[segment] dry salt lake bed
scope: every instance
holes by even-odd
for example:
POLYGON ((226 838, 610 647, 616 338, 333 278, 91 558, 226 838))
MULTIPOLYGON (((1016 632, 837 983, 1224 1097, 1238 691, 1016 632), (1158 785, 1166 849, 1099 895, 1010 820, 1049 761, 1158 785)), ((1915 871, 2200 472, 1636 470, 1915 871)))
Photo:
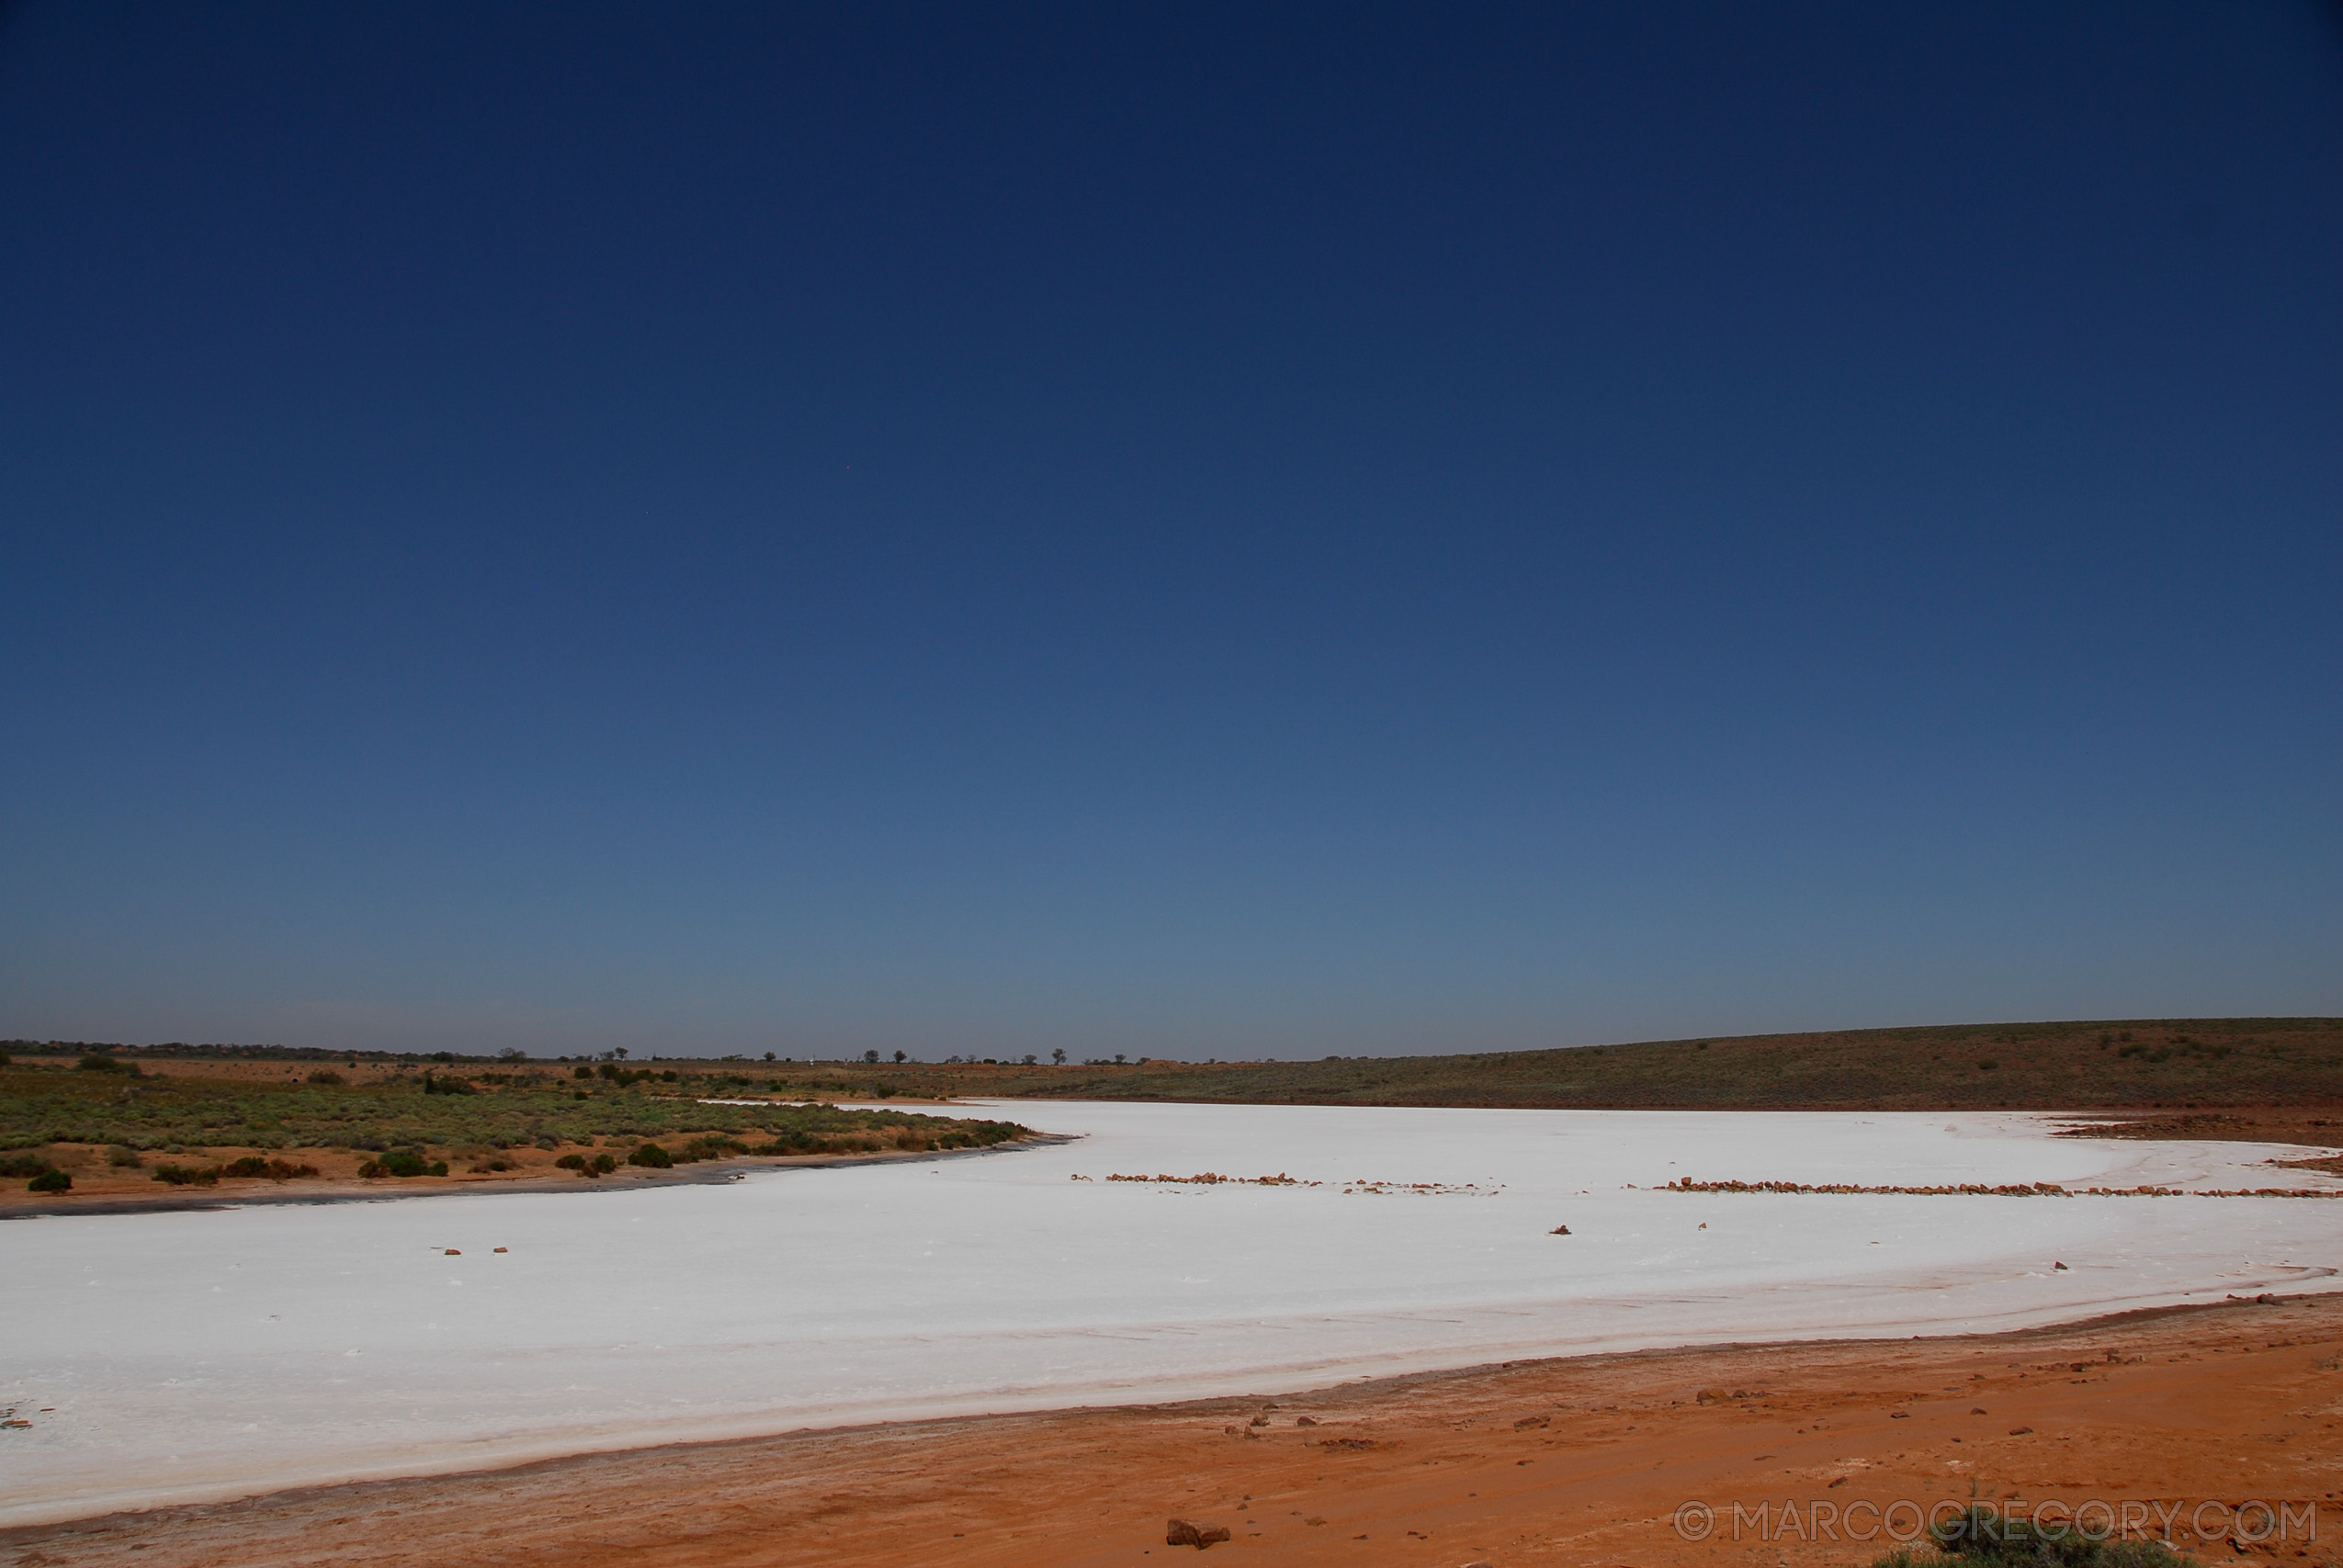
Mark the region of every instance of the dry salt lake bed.
POLYGON ((487 1194, 218 1211, 26 1219, 0 1224, 0 1403, 30 1426, 0 1431, 0 1525, 365 1477, 464 1470, 562 1453, 918 1416, 1296 1390, 1361 1377, 1546 1356, 1706 1342, 1966 1332, 2030 1326, 2131 1308, 2319 1288, 2343 1263, 2343 1201, 2258 1198, 1702 1193, 1657 1190, 1678 1178, 1919 1187, 1959 1183, 2343 1190, 2343 1181, 2263 1163, 2306 1151, 2252 1145, 2054 1138, 2057 1118, 2009 1113, 1694 1113, 1044 1102, 1004 1104, 1002 1111, 1076 1141, 970 1158, 752 1173, 729 1185, 487 1194), (1110 1182, 1109 1175, 1290 1176, 1295 1185, 1110 1182))

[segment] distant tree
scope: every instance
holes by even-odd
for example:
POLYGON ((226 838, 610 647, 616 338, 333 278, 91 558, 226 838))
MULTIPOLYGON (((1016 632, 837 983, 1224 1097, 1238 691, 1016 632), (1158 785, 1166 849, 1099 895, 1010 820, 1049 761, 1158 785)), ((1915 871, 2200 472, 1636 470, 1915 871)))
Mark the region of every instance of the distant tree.
POLYGON ((1067 1057, 1067 1052, 1062 1048, 1055 1048, 1052 1053, 1053 1064, 1061 1066, 1065 1064, 1067 1057))
POLYGON ((1027 1053, 1022 1058, 1023 1065, 1030 1066, 1036 1065, 1037 1059, 1035 1054, 1027 1053))
POLYGON ((776 1060, 775 1053, 768 1051, 764 1054, 764 1061, 770 1063, 776 1060))
POLYGON ((622 1061, 628 1058, 628 1048, 618 1047, 612 1053, 616 1059, 622 1061))
POLYGON ((899 1065, 907 1062, 907 1052, 898 1049, 893 1054, 893 1061, 899 1065))
POLYGON ((879 1053, 875 1049, 868 1049, 863 1055, 863 1061, 867 1065, 877 1065, 879 1060, 879 1053))
POLYGON ((505 1047, 497 1052, 497 1059, 502 1062, 510 1063, 518 1063, 527 1060, 527 1053, 516 1047, 505 1047))
POLYGON ((1126 1065, 1126 1058, 1125 1054, 1117 1053, 1114 1058, 1115 1065, 1126 1065))

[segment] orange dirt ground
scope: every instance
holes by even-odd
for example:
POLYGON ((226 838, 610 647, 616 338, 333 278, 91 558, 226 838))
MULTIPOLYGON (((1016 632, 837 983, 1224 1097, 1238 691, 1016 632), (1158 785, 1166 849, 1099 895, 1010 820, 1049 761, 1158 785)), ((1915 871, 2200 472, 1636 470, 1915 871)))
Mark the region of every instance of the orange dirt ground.
POLYGON ((1053 1568, 1190 1560, 1163 1539, 1169 1516, 1232 1530, 1212 1560, 1287 1564, 1616 1568, 1724 1562, 1760 1565, 1868 1563, 1888 1540, 1731 1538, 1730 1506, 1796 1502, 1803 1535, 1817 1536, 1814 1506, 1980 1499, 2179 1503, 2173 1540, 2210 1562, 2327 1565, 2343 1553, 2343 1294, 2174 1310, 2007 1336, 1671 1351, 1522 1363, 1262 1399, 943 1421, 583 1457, 498 1472, 318 1489, 0 1533, 0 1562, 24 1568, 307 1565, 690 1568, 901 1563, 1053 1568), (2217 1536, 2231 1508, 2249 1498, 2294 1506, 2286 1537, 2248 1547, 2190 1533, 2196 1509, 2217 1536), (1692 1499, 1717 1509, 1716 1533, 1696 1544, 1679 1538, 1670 1517, 1692 1499), (2316 1540, 2303 1537, 2303 1506, 2315 1505, 2316 1540))

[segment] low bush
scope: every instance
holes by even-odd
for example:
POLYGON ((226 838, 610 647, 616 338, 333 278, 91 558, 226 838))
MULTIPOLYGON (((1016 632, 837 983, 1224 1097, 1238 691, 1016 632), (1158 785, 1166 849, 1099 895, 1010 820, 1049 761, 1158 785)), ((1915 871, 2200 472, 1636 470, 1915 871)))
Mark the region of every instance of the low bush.
POLYGON ((117 1145, 108 1149, 108 1161, 109 1166, 118 1168, 137 1168, 142 1164, 139 1151, 126 1145, 117 1145))
POLYGON ((30 1179, 28 1188, 29 1191, 46 1193, 68 1191, 74 1187, 71 1176, 62 1169, 51 1168, 30 1179))
POLYGON ((375 1179, 385 1177, 406 1178, 428 1176, 444 1177, 449 1172, 445 1160, 426 1162, 420 1154, 408 1149, 385 1152, 379 1159, 369 1161, 360 1167, 358 1174, 363 1178, 375 1179))
POLYGON ((52 1162, 43 1156, 28 1153, 13 1153, 0 1156, 0 1179, 29 1179, 52 1168, 52 1162))
POLYGON ((156 1167, 152 1173, 152 1179, 175 1186, 211 1186, 219 1180, 221 1172, 219 1167, 200 1168, 166 1164, 156 1167))
POLYGON ((2190 1561, 2162 1542, 2145 1540, 2125 1540, 2069 1525, 2046 1528, 2023 1518, 2005 1518, 1990 1506, 1976 1504, 1957 1517, 1930 1526, 1934 1551, 1900 1548, 1874 1561, 1873 1568, 2190 1568, 2190 1561))
POLYGON ((347 1081, 340 1073, 328 1069, 321 1069, 308 1074, 306 1081, 312 1085, 326 1087, 343 1087, 347 1081))
POLYGON ((300 1178, 312 1178, 319 1174, 317 1168, 305 1163, 294 1164, 282 1159, 244 1156, 226 1163, 220 1169, 220 1175, 230 1178, 264 1179, 280 1181, 300 1178))
POLYGON ((651 1168, 672 1168, 676 1163, 675 1156, 660 1145, 646 1142, 627 1156, 627 1164, 651 1168))

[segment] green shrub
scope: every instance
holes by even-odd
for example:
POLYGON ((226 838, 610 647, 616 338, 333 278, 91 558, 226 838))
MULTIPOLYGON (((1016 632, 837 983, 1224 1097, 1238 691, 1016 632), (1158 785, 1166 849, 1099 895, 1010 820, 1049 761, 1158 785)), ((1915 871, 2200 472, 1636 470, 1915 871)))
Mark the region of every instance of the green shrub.
POLYGON ((0 1179, 29 1179, 52 1168, 52 1162, 44 1156, 28 1153, 16 1153, 0 1156, 0 1179))
POLYGON ((126 1145, 114 1145, 108 1152, 108 1166, 118 1168, 137 1168, 142 1164, 139 1151, 126 1145))
POLYGON ((447 1176, 449 1168, 444 1160, 428 1162, 412 1149, 385 1152, 379 1159, 368 1162, 359 1168, 359 1176, 369 1179, 385 1177, 408 1178, 426 1176, 447 1176))
POLYGON ((152 1173, 152 1179, 175 1186, 209 1186, 216 1184, 221 1174, 218 1167, 206 1168, 186 1167, 174 1164, 157 1166, 152 1173))
POLYGON ((220 1175, 230 1178, 264 1179, 280 1181, 299 1178, 316 1177, 319 1173, 315 1167, 306 1164, 293 1164, 281 1159, 243 1156, 227 1163, 220 1168, 220 1175))
POLYGON ((627 1156, 627 1164, 651 1168, 671 1168, 676 1164, 675 1156, 658 1144, 647 1142, 641 1145, 627 1156))
POLYGON ((557 1168, 574 1170, 582 1170, 586 1163, 585 1156, 574 1153, 560 1156, 554 1163, 557 1168))
POLYGON ((71 1176, 62 1169, 51 1168, 32 1178, 28 1183, 28 1190, 45 1193, 68 1191, 74 1184, 71 1176))
POLYGON ((347 1081, 341 1074, 330 1069, 321 1069, 309 1074, 306 1080, 309 1084, 325 1087, 343 1087, 347 1081))
POLYGON ((1874 1561, 1873 1568, 2187 1568, 2190 1561, 2157 1540, 2121 1540, 2072 1526, 2042 1527, 2025 1519, 2004 1519, 1994 1507, 1973 1504, 1961 1517, 1930 1526, 1934 1552, 1900 1548, 1874 1561))

